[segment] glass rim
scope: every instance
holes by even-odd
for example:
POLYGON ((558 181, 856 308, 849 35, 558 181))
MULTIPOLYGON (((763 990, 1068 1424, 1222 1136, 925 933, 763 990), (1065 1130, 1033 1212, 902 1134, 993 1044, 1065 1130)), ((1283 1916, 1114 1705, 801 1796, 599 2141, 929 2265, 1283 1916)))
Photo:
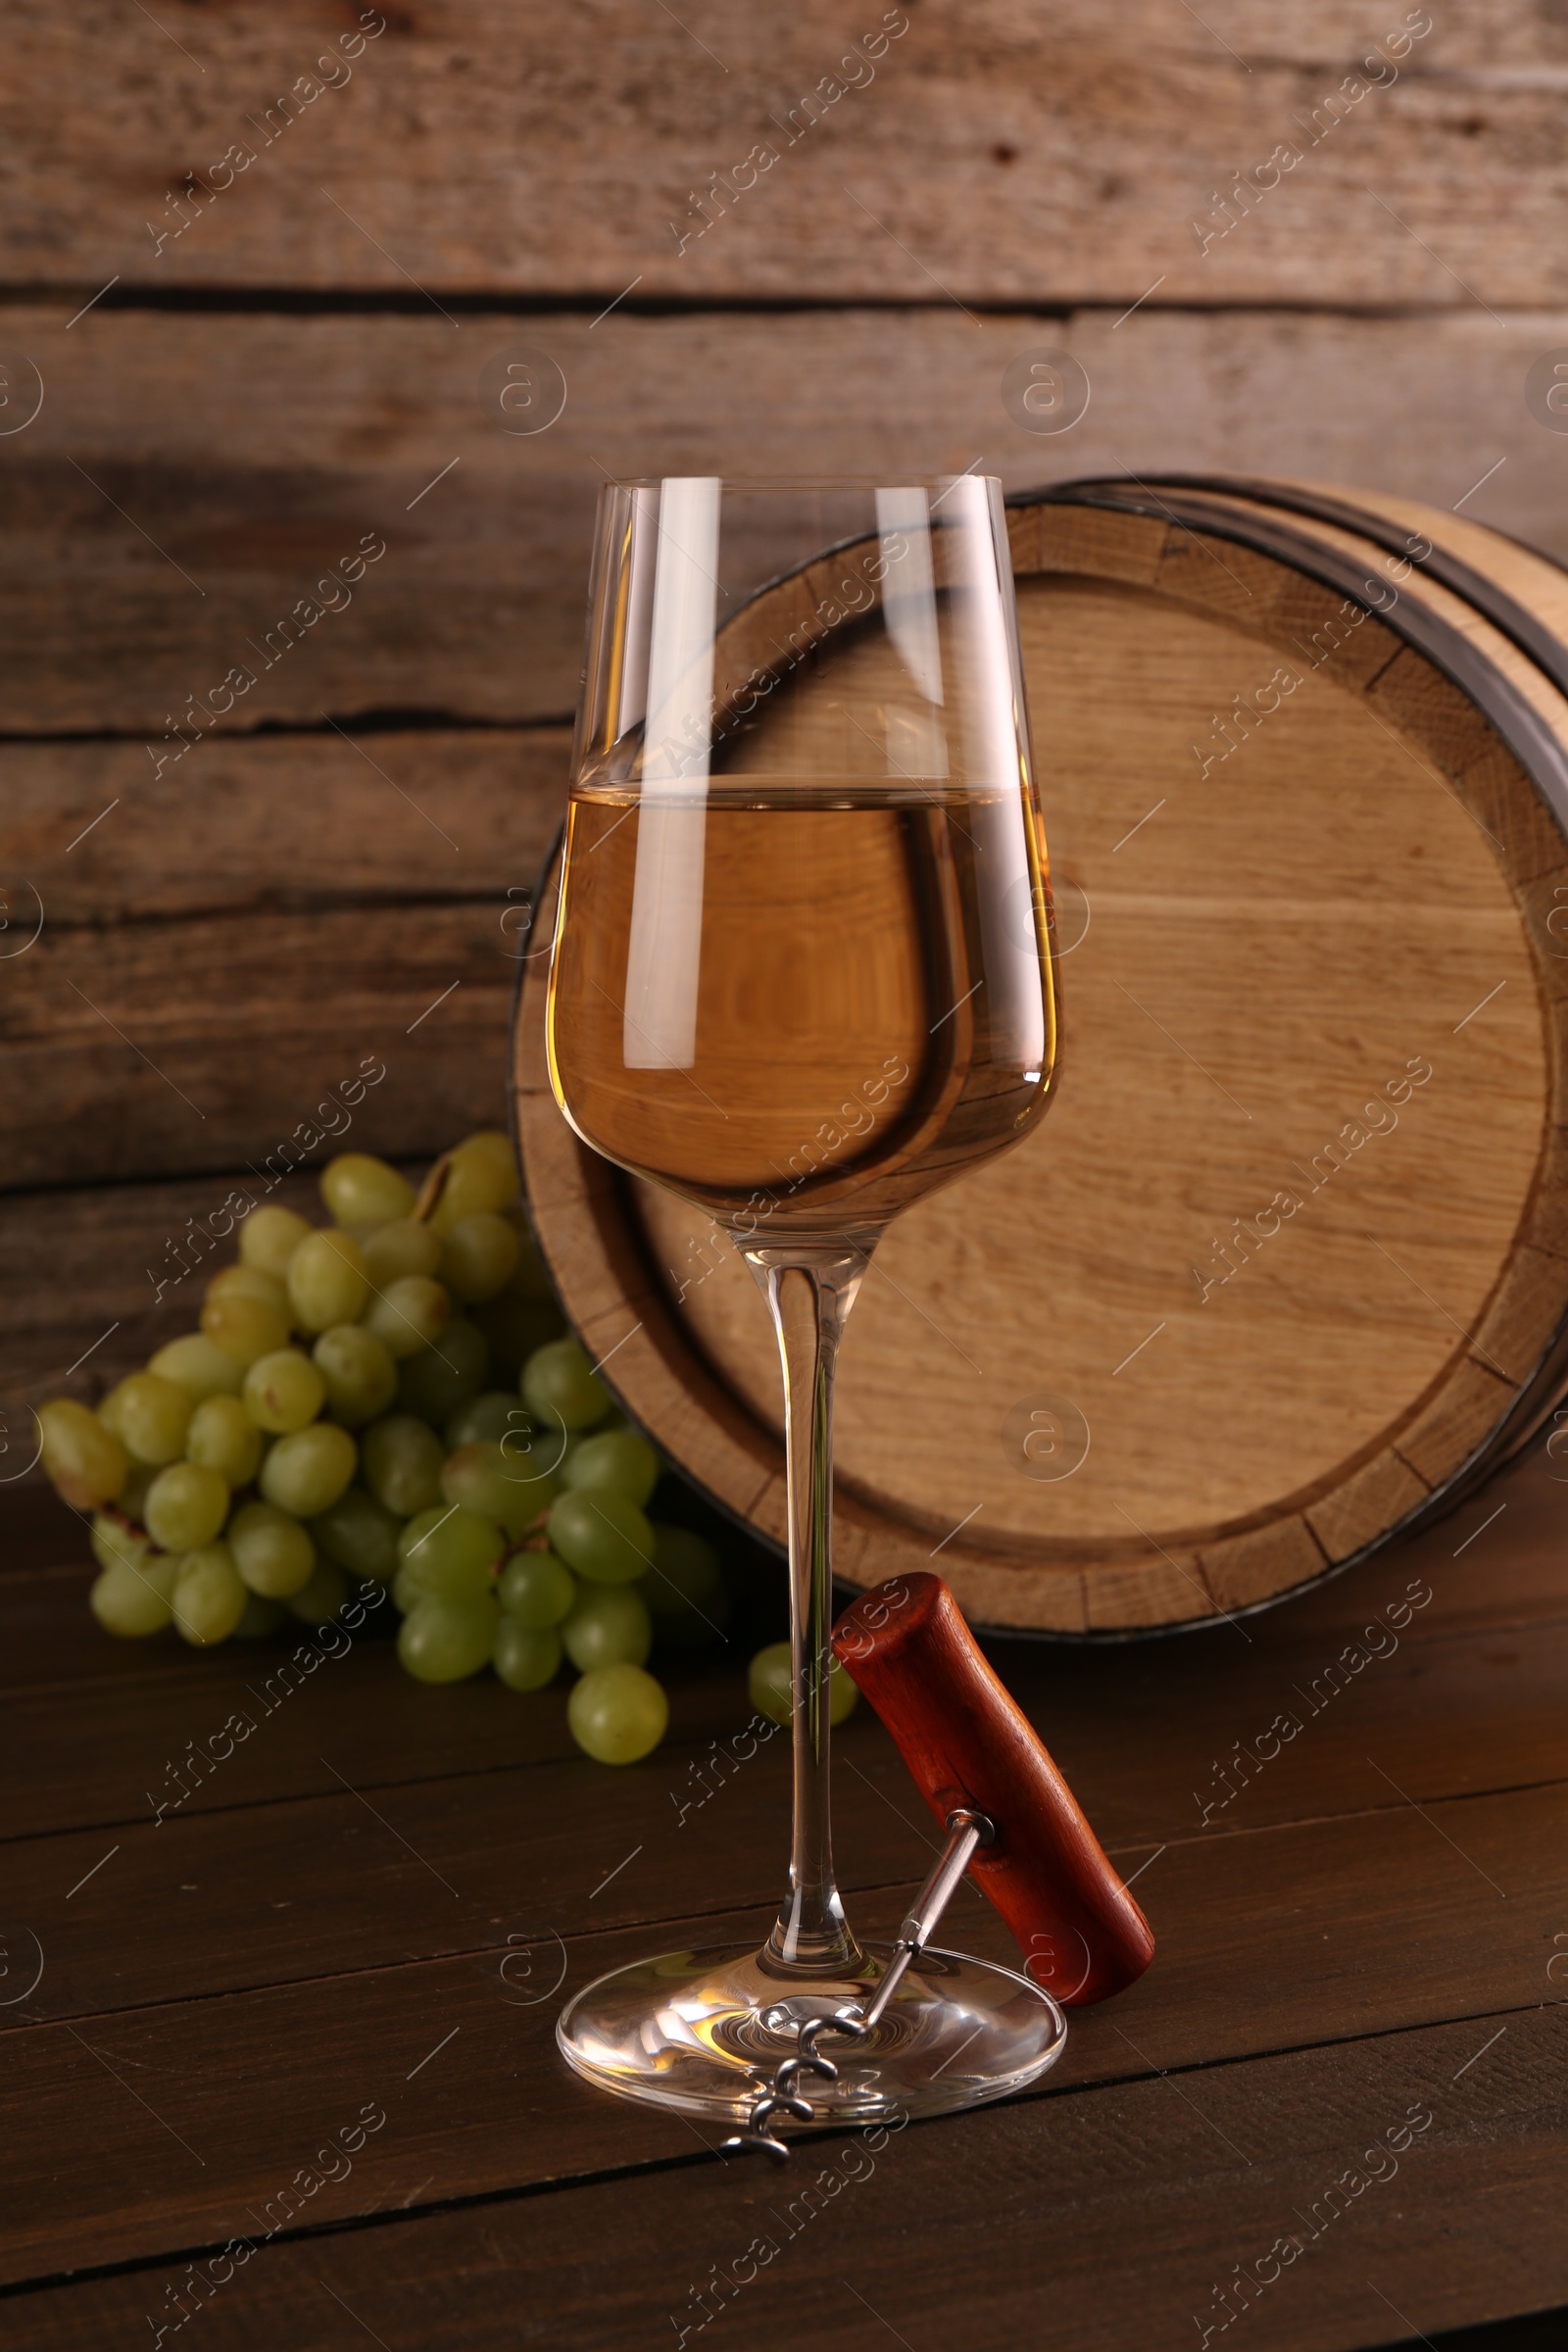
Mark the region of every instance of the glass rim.
POLYGON ((686 473, 659 477, 608 475, 599 487, 601 498, 613 491, 662 490, 666 483, 716 479, 721 491, 754 492, 758 494, 810 496, 825 491, 872 492, 896 488, 946 489, 964 479, 1002 486, 1002 476, 978 471, 933 472, 884 470, 876 473, 799 475, 686 473))

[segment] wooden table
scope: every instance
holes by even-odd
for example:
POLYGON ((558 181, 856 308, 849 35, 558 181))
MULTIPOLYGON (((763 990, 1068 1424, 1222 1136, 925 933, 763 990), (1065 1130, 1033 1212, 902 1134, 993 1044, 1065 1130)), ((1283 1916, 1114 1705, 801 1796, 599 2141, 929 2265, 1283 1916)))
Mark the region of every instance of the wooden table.
MULTIPOLYGON (((573 1752, 560 1691, 520 1700, 490 1680, 432 1691, 403 1678, 386 1642, 363 1638, 283 1696, 276 1650, 114 1644, 86 1620, 79 1531, 42 1495, 13 1494, 1 1601, 8 1744, 5 2272, 12 2352, 143 2343, 202 2302, 200 2343, 295 2351, 638 2344, 1133 2348, 1238 2340, 1275 2352, 1386 2344, 1568 2301, 1563 2070, 1568 2057, 1568 1578, 1560 1536, 1568 1496, 1538 1456, 1426 1538, 1246 1625, 1121 1647, 999 1644, 996 1653, 1145 1902, 1160 1942, 1149 1977, 1110 2006, 1074 2017, 1066 2056, 1036 2094, 887 2137, 827 2136, 780 2170, 714 2157, 715 2131, 621 2105, 579 2084, 555 2053, 553 2019, 567 1989, 630 1955, 761 1932, 778 1886, 788 1813, 782 1739, 681 1816, 698 1765, 748 1717, 738 1658, 676 1685, 668 1743, 638 1768, 611 1772, 573 1752), (220 1755, 178 1803, 176 1767, 194 1744, 220 1755), (257 1727, 224 1757, 220 1729, 238 1709, 257 1727), (1225 2286, 1253 2305, 1221 2331, 1225 2286)), ((882 1728, 862 1708, 838 1741, 842 1879, 862 1928, 888 1927, 925 1867, 932 1832, 882 1728)), ((966 1891, 951 1938, 1000 1958, 1008 1948, 989 1908, 966 1891)))

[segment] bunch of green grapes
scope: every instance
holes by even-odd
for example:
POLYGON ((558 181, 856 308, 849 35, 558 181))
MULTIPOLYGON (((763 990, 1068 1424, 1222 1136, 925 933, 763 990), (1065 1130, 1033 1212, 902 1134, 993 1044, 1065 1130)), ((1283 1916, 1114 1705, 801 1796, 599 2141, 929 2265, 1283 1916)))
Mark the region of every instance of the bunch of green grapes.
POLYGON ((40 1407, 43 1465, 65 1500, 92 1518, 94 1614, 109 1633, 141 1638, 172 1625, 194 1646, 270 1634, 291 1614, 311 1625, 328 1623, 350 1599, 349 1578, 387 1588, 401 1616, 398 1656, 410 1675, 432 1684, 466 1679, 489 1665, 511 1690, 532 1691, 574 1668, 567 1719, 580 1746, 604 1762, 633 1762, 659 1744, 669 1717, 664 1690, 644 1668, 657 1631, 675 1648, 718 1637, 730 1609, 716 1552, 702 1537, 644 1515, 663 1464, 620 1415, 562 1319, 515 1202, 518 1171, 506 1137, 483 1130, 439 1160, 419 1196, 389 1163, 358 1152, 333 1158, 319 1180, 331 1226, 318 1229, 281 1205, 256 1207, 241 1227, 239 1260, 210 1280, 198 1330, 169 1343, 92 1409, 66 1397, 40 1407))

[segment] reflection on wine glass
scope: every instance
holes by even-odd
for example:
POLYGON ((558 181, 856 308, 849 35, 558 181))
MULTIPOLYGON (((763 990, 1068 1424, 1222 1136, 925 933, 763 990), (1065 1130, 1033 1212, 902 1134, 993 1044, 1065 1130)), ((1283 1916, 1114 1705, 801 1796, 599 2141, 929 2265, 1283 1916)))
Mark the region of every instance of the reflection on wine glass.
MULTIPOLYGON (((786 1398, 794 1703, 794 1831, 788 1890, 764 1946, 668 1955, 605 1978, 572 2000, 559 2032, 577 2070, 622 2094, 715 2116, 739 2116, 804 2015, 865 1991, 883 1964, 853 1936, 833 1878, 828 1787, 832 1384, 837 1342, 871 1254, 893 1216, 1016 1143, 1045 1109, 1054 1078, 1057 1023, 1045 847, 1031 769, 1004 521, 997 483, 970 476, 899 484, 725 482, 704 477, 607 487, 600 500, 586 664, 550 983, 547 1052, 556 1100, 593 1150, 707 1210, 734 1239, 765 1294, 779 1338, 786 1398)), ((1026 1978, 928 1953, 818 2104, 839 2118, 961 2106, 1015 2086, 1043 2064, 1055 2027, 1026 1978)))

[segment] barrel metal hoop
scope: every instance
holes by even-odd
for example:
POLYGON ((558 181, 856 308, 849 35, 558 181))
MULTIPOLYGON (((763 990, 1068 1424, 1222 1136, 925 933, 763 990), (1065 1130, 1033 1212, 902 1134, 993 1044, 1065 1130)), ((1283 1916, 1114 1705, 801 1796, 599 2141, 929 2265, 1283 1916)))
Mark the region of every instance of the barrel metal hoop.
MULTIPOLYGON (((1152 491, 1196 491, 1292 513, 1347 530, 1400 558, 1408 559, 1408 536, 1380 513, 1286 483, 1276 485, 1250 477, 1174 473, 1159 475, 1146 486, 1152 491)), ((1434 544, 1418 567, 1468 604, 1541 668, 1558 690, 1568 697, 1568 648, 1534 613, 1463 559, 1434 544)), ((1062 493, 1120 485, 1107 476, 1059 486, 1037 495, 1040 503, 1078 503, 1062 493)), ((1510 542, 1559 571, 1567 568, 1547 553, 1515 539, 1510 542)))

